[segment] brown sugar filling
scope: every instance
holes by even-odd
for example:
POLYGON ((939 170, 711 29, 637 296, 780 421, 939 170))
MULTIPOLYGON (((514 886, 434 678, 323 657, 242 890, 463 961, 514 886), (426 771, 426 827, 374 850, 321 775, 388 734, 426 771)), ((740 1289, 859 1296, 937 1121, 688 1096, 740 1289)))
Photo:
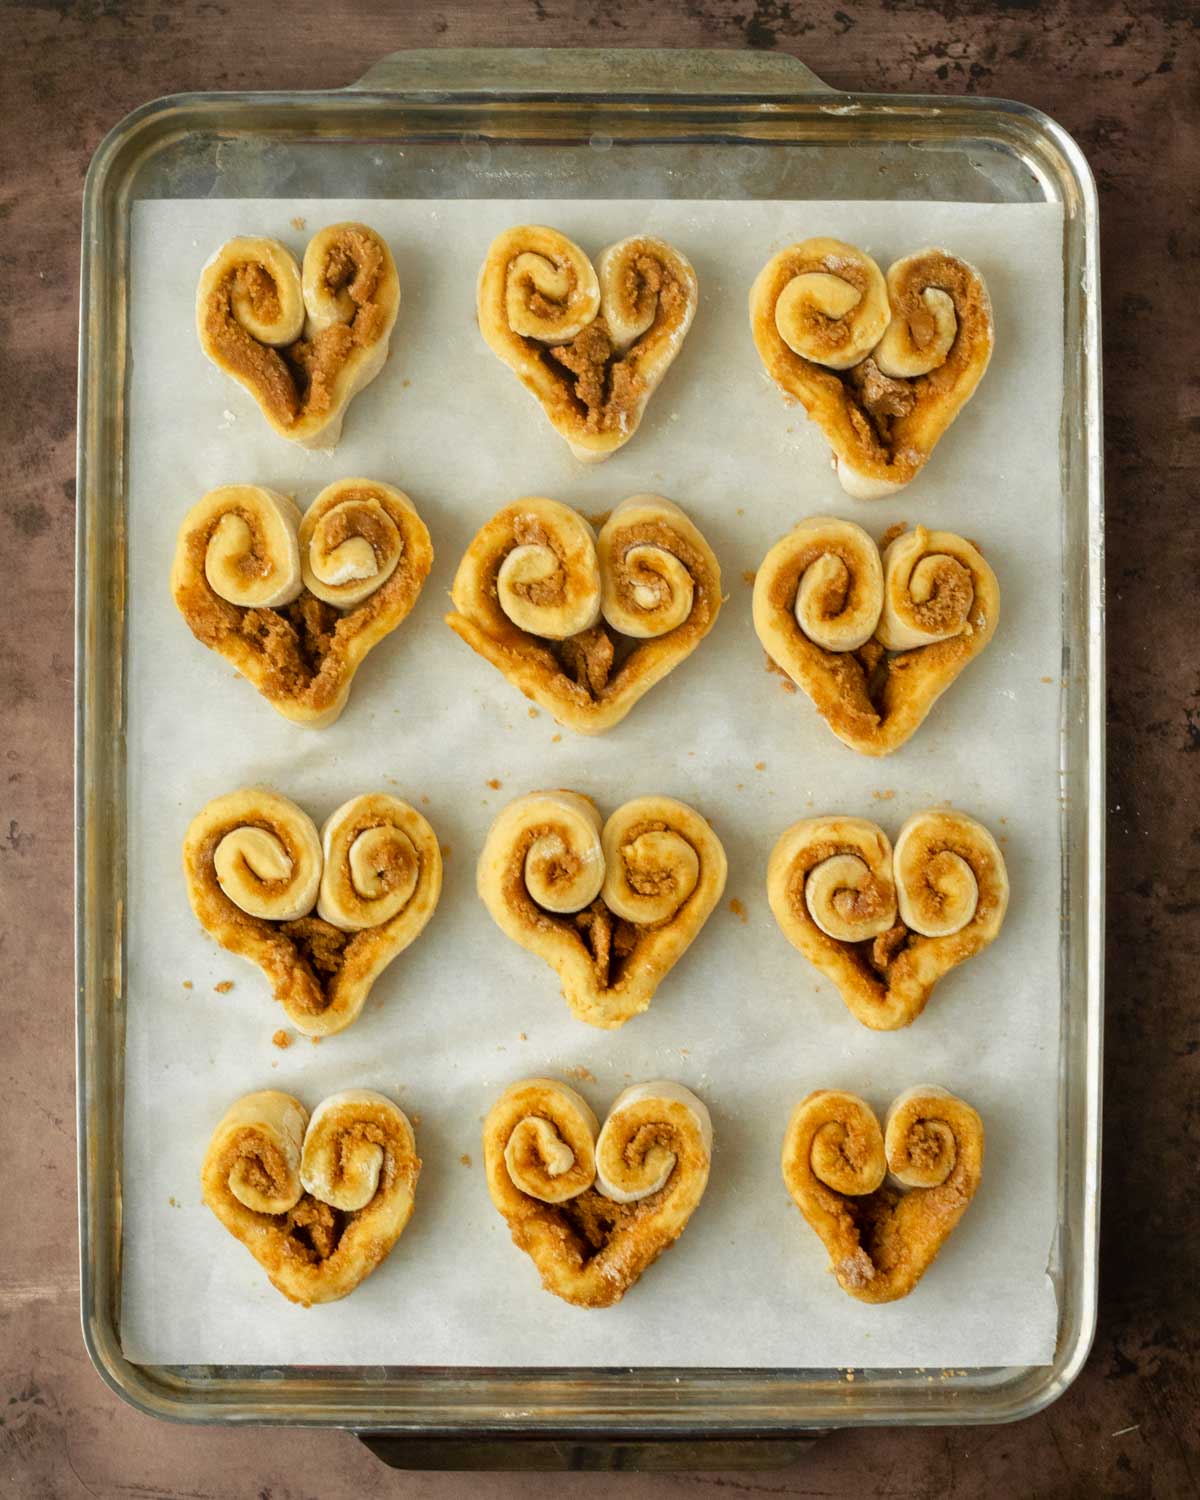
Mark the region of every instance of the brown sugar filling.
POLYGON ((619 1203, 606 1197, 594 1188, 589 1188, 579 1195, 556 1206, 558 1212, 577 1238, 583 1262, 585 1266, 605 1249, 615 1234, 629 1228, 655 1213, 667 1189, 666 1187, 633 1203, 619 1203))
POLYGON ((329 1259, 336 1251, 349 1221, 350 1216, 306 1193, 288 1213, 283 1226, 286 1254, 307 1264, 314 1264, 329 1259))
MULTIPOLYGON (((894 309, 907 317, 915 345, 923 349, 936 335, 937 325, 919 293, 927 288, 945 291, 953 301, 958 331, 943 363, 923 376, 891 378, 883 373, 870 355, 845 371, 827 371, 839 379, 848 397, 848 417, 865 450, 880 458, 895 458, 895 424, 909 416, 926 390, 943 393, 976 356, 980 343, 985 341, 989 317, 987 295, 965 268, 939 256, 924 273, 910 268, 911 285, 892 297, 894 309)), ((835 273, 853 282, 848 268, 835 273)))
POLYGON ((557 378, 566 399, 580 416, 588 433, 601 433, 624 429, 643 398, 646 384, 638 367, 638 354, 644 340, 652 338, 657 330, 677 324, 687 304, 686 290, 663 262, 646 252, 634 257, 626 272, 624 293, 643 314, 649 298, 657 301, 655 318, 649 329, 624 353, 617 349, 602 315, 569 341, 540 350, 544 366, 557 378))
MULTIPOLYGON (((898 919, 894 926, 881 935, 858 942, 848 942, 843 945, 853 952, 862 970, 873 978, 879 978, 886 986, 891 966, 917 935, 898 919)), ((861 859, 861 853, 856 847, 832 842, 815 846, 808 851, 809 862, 803 870, 796 872, 789 884, 789 901, 798 919, 812 921, 804 894, 807 877, 817 865, 836 855, 849 854, 861 859)), ((866 906, 873 906, 872 896, 874 881, 868 891, 861 895, 866 906)))
MULTIPOLYGON (((599 896, 583 910, 573 914, 550 913, 534 901, 525 883, 524 872, 528 852, 535 841, 558 832, 550 823, 525 830, 513 850, 504 878, 504 898, 510 909, 522 911, 529 925, 540 928, 557 927, 560 931, 574 935, 582 942, 592 961, 598 987, 611 988, 619 984, 626 963, 645 929, 614 914, 599 896)), ((572 862, 564 859, 562 869, 569 876, 572 862)), ((547 865, 542 873, 552 877, 552 867, 547 865)))
POLYGON ((384 309, 377 296, 385 265, 383 249, 377 239, 348 228, 330 246, 323 275, 324 285, 331 294, 347 291, 356 308, 349 322, 337 323, 280 349, 261 343, 238 322, 232 308, 235 289, 246 295, 257 313, 267 318, 279 314, 279 299, 276 285, 264 266, 247 262, 232 268, 212 292, 205 313, 205 331, 210 344, 230 373, 249 382, 275 422, 288 427, 308 416, 327 413, 333 404, 338 376, 354 352, 376 343, 384 326, 384 309))
POLYGON ((345 964, 347 948, 356 935, 338 928, 318 916, 311 914, 297 919, 273 924, 293 945, 301 962, 306 966, 327 993, 329 983, 345 964))

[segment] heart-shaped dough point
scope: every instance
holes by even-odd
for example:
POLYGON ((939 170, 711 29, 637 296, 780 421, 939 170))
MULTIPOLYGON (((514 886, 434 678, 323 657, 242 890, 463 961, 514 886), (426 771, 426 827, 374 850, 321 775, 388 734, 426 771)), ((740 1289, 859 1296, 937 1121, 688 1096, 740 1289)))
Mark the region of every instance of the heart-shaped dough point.
POLYGON ((879 1031, 906 1027, 922 1013, 938 980, 994 941, 1002 926, 1009 899, 1008 877, 1001 849, 985 827, 964 813, 933 808, 913 815, 901 828, 894 851, 884 831, 869 820, 837 815, 806 819, 792 825, 779 838, 768 862, 767 893, 772 912, 787 939, 836 984, 847 1007, 862 1024, 879 1031))
POLYGON ((617 1097, 602 1128, 588 1104, 576 1091, 550 1078, 530 1078, 510 1086, 491 1108, 483 1128, 484 1162, 492 1202, 508 1223, 515 1244, 531 1256, 548 1291, 579 1307, 608 1307, 617 1302, 657 1257, 678 1239, 706 1189, 712 1154, 712 1127, 707 1109, 695 1094, 677 1083, 659 1080, 629 1087, 617 1097))
POLYGON ((521 225, 500 234, 490 247, 478 281, 477 310, 480 330, 488 345, 532 394, 576 457, 588 463, 606 458, 632 437, 654 392, 681 347, 695 312, 699 293, 694 270, 681 253, 661 240, 641 234, 621 241, 603 250, 594 267, 584 251, 559 231, 543 226, 521 225))
POLYGON ((859 499, 879 498, 896 492, 916 476, 982 379, 992 354, 994 330, 990 299, 980 271, 943 249, 929 248, 895 261, 884 278, 874 260, 856 247, 834 239, 815 238, 792 245, 769 260, 750 292, 750 325, 760 357, 770 377, 820 425, 833 449, 835 467, 845 492, 859 499))
POLYGON ((327 1097, 310 1116, 297 1098, 272 1089, 249 1094, 234 1103, 217 1126, 206 1153, 201 1173, 204 1201, 230 1233, 244 1245, 266 1271, 273 1285, 290 1301, 308 1306, 344 1298, 385 1260, 411 1218, 421 1164, 409 1118, 383 1094, 355 1088, 327 1097))
POLYGON ((201 346, 207 357, 253 396, 274 432, 303 446, 330 450, 337 444, 348 402, 382 370, 400 303, 399 279, 387 242, 365 224, 346 222, 324 228, 309 242, 301 268, 285 244, 270 238, 238 237, 222 245, 202 270, 197 292, 196 319, 201 346))
POLYGON ((596 1027, 615 1029, 648 1007, 659 984, 690 945, 723 894, 727 864, 722 846, 703 816, 669 796, 646 796, 624 804, 603 824, 592 800, 571 791, 547 791, 518 797, 499 814, 487 836, 477 867, 477 891, 497 925, 520 946, 539 956, 559 974, 565 999, 578 1018, 596 1027))
POLYGON ((461 561, 451 593, 455 609, 445 620, 455 633, 558 721, 583 734, 597 734, 617 724, 647 692, 693 652, 715 622, 721 606, 721 571, 702 534, 677 505, 658 495, 632 495, 616 506, 596 535, 588 521, 566 505, 541 497, 524 497, 499 512, 478 532, 461 561))
POLYGON ((862 755, 884 756, 899 748, 914 734, 942 694, 990 642, 999 621, 1000 589, 994 573, 975 544, 950 532, 897 528, 885 536, 883 554, 868 533, 852 522, 815 516, 800 523, 769 550, 755 576, 753 614, 756 633, 771 662, 802 688, 838 738, 862 755))
POLYGON ((247 788, 212 800, 193 819, 184 841, 183 862, 190 903, 200 923, 224 948, 255 963, 267 977, 291 1024, 306 1035, 325 1036, 345 1029, 357 1019, 379 973, 418 937, 436 909, 442 885, 441 851, 432 827, 416 809, 388 794, 368 794, 351 799, 331 815, 320 835, 308 814, 288 799, 263 788, 247 788))
POLYGON ((883 1130, 870 1106, 853 1094, 834 1090, 816 1090, 795 1107, 785 1132, 781 1170, 789 1193, 829 1253, 830 1269, 844 1292, 866 1303, 887 1303, 908 1295, 931 1265, 973 1198, 982 1178, 985 1128, 971 1105, 933 1085, 910 1088, 892 1103, 883 1130))
POLYGON ((232 663, 285 718, 313 729, 334 723, 347 702, 354 676, 369 652, 411 613, 432 566, 433 552, 428 531, 408 496, 384 483, 352 477, 325 487, 302 516, 291 498, 256 485, 226 485, 210 492, 186 514, 178 535, 170 583, 176 604, 195 637, 232 663))

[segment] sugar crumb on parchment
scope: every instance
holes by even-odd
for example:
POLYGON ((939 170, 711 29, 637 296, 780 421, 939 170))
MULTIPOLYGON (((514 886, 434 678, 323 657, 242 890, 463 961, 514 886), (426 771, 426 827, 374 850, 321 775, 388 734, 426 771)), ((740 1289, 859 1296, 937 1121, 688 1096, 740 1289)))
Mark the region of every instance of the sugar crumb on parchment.
POLYGON ((233 981, 229 980, 225 980, 218 983, 214 986, 214 992, 223 995, 229 993, 234 987, 233 981))
POLYGON ((502 782, 497 778, 493 777, 486 782, 487 786, 494 790, 499 790, 502 786, 502 782))
POLYGON ((274 1046, 284 1051, 291 1046, 293 1041, 293 1036, 288 1030, 281 1028, 274 1032, 271 1040, 274 1046))
POLYGON ((871 794, 873 799, 879 801, 888 801, 893 800, 896 795, 894 789, 875 789, 871 794))
POLYGON ((528 1040, 526 1033, 520 1031, 518 1040, 524 1041, 528 1040))
POLYGON ((536 707, 530 706, 527 711, 527 714, 530 719, 535 719, 540 716, 539 711, 536 707))
POLYGON ((443 861, 449 860, 452 855, 452 846, 448 843, 444 843, 439 846, 443 861))
POLYGON ((577 1065, 563 1069, 566 1075, 578 1081, 595 1083, 597 1080, 595 1076, 589 1069, 582 1065, 577 1065))
POLYGON ((761 772, 765 770, 766 766, 766 761, 757 761, 754 766, 754 770, 761 772))
POLYGON ((746 586, 751 587, 755 584, 756 578, 756 569, 746 569, 741 573, 742 581, 746 586))
POLYGON ((557 743, 561 742, 562 737, 560 733, 555 733, 551 738, 551 743, 557 743))
POLYGON ((299 215, 291 217, 290 223, 292 228, 297 231, 303 231, 306 227, 306 217, 299 215))
POLYGON ((728 904, 730 912, 740 919, 741 924, 746 924, 748 920, 746 909, 742 901, 735 897, 730 900, 728 904))
POLYGON ((469 1168, 472 1166, 472 1160, 470 1155, 464 1152, 464 1153, 460 1155, 459 1161, 462 1166, 469 1168))

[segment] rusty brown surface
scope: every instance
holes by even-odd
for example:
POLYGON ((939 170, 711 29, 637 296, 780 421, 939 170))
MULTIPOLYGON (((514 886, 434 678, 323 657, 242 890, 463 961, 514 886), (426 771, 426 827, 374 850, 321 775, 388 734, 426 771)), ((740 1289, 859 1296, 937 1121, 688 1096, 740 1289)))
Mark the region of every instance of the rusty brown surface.
MULTIPOLYGON (((154 1423, 123 1406, 90 1369, 78 1331, 74 1183, 71 925, 71 598, 79 200, 84 171, 101 135, 137 103, 172 90, 338 87, 390 49, 436 45, 665 45, 776 48, 801 55, 830 85, 884 90, 991 93, 1033 102, 1063 122, 1088 150, 1102 195, 1109 529, 1110 861, 1105 1192, 1100 1328, 1092 1356, 1077 1384, 1054 1408, 1014 1428, 846 1432, 818 1444, 804 1463, 781 1474, 624 1478, 621 1493, 662 1499, 718 1492, 793 1496, 1192 1495, 1200 1486, 1197 1433, 1198 1039, 1200 671, 1194 628, 1200 556, 1193 513, 1200 476, 1200 395, 1188 318, 1197 299, 1200 57, 1193 5, 1181 2, 943 0, 940 6, 800 0, 495 0, 420 6, 305 0, 297 4, 38 0, 0 10, 0 260, 0 339, 6 383, 0 406, 0 1068, 0 1493, 7 1497, 224 1497, 459 1496, 469 1486, 454 1476, 389 1474, 347 1434, 190 1430, 154 1423)), ((499 1497, 606 1493, 600 1476, 470 1480, 470 1491, 499 1497)))

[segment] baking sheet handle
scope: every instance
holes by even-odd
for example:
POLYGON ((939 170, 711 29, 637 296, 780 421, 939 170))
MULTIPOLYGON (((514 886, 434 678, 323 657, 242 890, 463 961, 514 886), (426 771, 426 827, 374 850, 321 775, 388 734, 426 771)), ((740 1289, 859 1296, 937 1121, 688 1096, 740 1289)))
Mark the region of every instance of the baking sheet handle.
POLYGON ((356 1433, 363 1445, 391 1469, 432 1471, 585 1472, 590 1471, 663 1472, 757 1470, 781 1469, 802 1460, 814 1442, 827 1434, 825 1429, 813 1429, 802 1433, 731 1440, 683 1438, 676 1440, 632 1441, 616 1439, 610 1442, 564 1436, 493 1434, 442 1439, 383 1433, 356 1433))
POLYGON ((797 58, 786 54, 707 49, 627 48, 605 49, 448 48, 399 51, 381 58, 349 89, 377 93, 462 96, 463 91, 508 97, 589 95, 616 96, 666 95, 741 96, 776 99, 835 92, 797 58))

